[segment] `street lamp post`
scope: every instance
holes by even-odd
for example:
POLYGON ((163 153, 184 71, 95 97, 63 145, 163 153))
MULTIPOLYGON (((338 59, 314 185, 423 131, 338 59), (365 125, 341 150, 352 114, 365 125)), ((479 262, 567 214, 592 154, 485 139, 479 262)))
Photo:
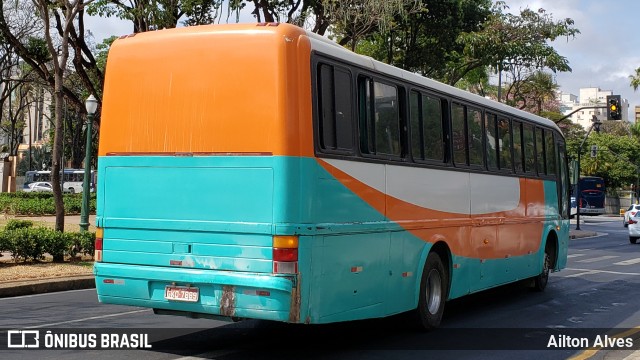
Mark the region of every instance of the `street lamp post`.
POLYGON ((95 112, 96 112, 98 103, 96 98, 92 95, 90 95, 85 102, 85 106, 87 111, 87 120, 86 127, 87 131, 86 135, 87 139, 86 144, 86 154, 84 162, 83 196, 81 211, 80 226, 80 230, 84 232, 88 231, 89 221, 89 209, 90 187, 90 173, 91 163, 92 141, 92 125, 95 112))

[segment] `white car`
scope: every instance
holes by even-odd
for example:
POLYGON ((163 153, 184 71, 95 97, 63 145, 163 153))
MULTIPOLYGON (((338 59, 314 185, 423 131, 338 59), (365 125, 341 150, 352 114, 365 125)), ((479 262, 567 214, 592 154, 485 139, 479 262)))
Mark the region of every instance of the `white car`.
POLYGON ((629 218, 628 225, 629 239, 631 244, 635 244, 640 236, 640 213, 636 213, 636 215, 632 217, 629 218))
POLYGON ((34 182, 30 184, 27 186, 29 187, 24 189, 25 192, 53 192, 53 188, 49 182, 34 182))
POLYGON ((623 223, 623 227, 627 227, 629 223, 629 219, 637 214, 640 209, 640 204, 632 204, 627 210, 624 214, 623 223))

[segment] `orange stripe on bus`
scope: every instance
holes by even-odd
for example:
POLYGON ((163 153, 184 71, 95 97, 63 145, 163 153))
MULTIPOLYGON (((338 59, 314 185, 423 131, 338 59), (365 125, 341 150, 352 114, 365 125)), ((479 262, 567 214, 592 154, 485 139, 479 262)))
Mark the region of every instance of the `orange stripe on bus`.
POLYGON ((520 200, 517 208, 507 211, 476 215, 445 212, 421 207, 387 195, 369 186, 318 158, 320 165, 343 184, 379 212, 403 228, 424 241, 434 243, 441 240, 447 242, 454 254, 467 257, 492 259, 531 254, 539 249, 543 228, 544 194, 543 181, 533 179, 520 179, 520 200))

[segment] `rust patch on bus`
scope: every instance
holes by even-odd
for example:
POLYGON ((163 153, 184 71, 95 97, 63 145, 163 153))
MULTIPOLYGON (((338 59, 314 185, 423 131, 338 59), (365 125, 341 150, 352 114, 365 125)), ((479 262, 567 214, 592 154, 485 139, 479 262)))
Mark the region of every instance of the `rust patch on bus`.
POLYGON ((300 290, 301 286, 299 274, 296 283, 294 287, 292 287, 289 320, 290 323, 299 323, 300 319, 300 290))
POLYGON ((223 292, 222 296, 220 300, 220 314, 223 316, 228 316, 230 317, 235 315, 235 300, 236 302, 235 293, 235 287, 230 285, 223 285, 223 292))

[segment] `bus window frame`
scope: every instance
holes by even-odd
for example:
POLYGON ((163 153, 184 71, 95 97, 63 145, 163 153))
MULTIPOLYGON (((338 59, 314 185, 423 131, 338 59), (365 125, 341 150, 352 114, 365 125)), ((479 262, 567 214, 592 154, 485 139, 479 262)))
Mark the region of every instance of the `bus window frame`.
MULTIPOLYGON (((433 165, 448 165, 448 160, 447 119, 448 113, 447 109, 448 103, 444 97, 433 92, 420 88, 410 86, 407 90, 407 124, 407 142, 408 146, 407 153, 412 162, 416 164, 433 165), (424 146, 423 129, 420 125, 423 124, 423 105, 422 97, 424 96, 440 101, 440 123, 441 129, 440 138, 442 142, 441 148, 442 156, 441 160, 429 158, 421 159, 413 156, 413 140, 412 121, 411 98, 413 93, 416 93, 420 99, 418 111, 418 116, 420 117, 419 124, 420 134, 418 135, 421 146, 424 146)), ((421 153, 424 149, 420 149, 421 153)))
MULTIPOLYGON (((358 130, 357 124, 358 120, 357 101, 357 94, 354 94, 354 85, 357 74, 354 74, 353 68, 347 64, 332 60, 323 56, 315 56, 312 61, 312 70, 316 76, 311 76, 311 83, 312 89, 311 93, 312 99, 312 122, 314 131, 313 142, 316 153, 320 153, 328 155, 334 155, 338 157, 347 157, 351 158, 357 155, 359 148, 357 132, 358 130), (321 125, 322 111, 320 101, 320 69, 322 65, 332 66, 335 74, 335 68, 337 67, 348 72, 351 78, 351 131, 351 143, 352 147, 351 150, 331 149, 324 148, 322 145, 320 132, 322 131, 321 125)), ((334 93, 334 108, 335 106, 335 91, 334 93)), ((334 85, 335 83, 335 75, 334 76, 334 85)))
POLYGON ((355 80, 356 84, 356 91, 355 96, 357 100, 356 105, 357 110, 356 115, 356 143, 358 155, 363 158, 376 159, 387 161, 406 162, 410 152, 407 148, 407 123, 406 119, 408 99, 405 92, 405 86, 401 82, 366 71, 357 71, 355 80), (361 111, 362 110, 360 93, 361 89, 361 80, 365 79, 369 80, 369 91, 371 91, 373 101, 367 106, 363 107, 368 110, 368 115, 375 114, 375 99, 374 84, 378 83, 396 88, 396 93, 398 105, 398 123, 400 155, 382 153, 378 153, 375 147, 375 136, 371 138, 367 128, 363 129, 363 125, 367 124, 367 121, 372 121, 367 117, 364 124, 363 123, 361 111), (370 150, 370 141, 373 141, 374 145, 373 151, 370 150), (366 152, 362 150, 365 145, 370 152, 366 152), (364 137, 359 135, 365 134, 364 137))

